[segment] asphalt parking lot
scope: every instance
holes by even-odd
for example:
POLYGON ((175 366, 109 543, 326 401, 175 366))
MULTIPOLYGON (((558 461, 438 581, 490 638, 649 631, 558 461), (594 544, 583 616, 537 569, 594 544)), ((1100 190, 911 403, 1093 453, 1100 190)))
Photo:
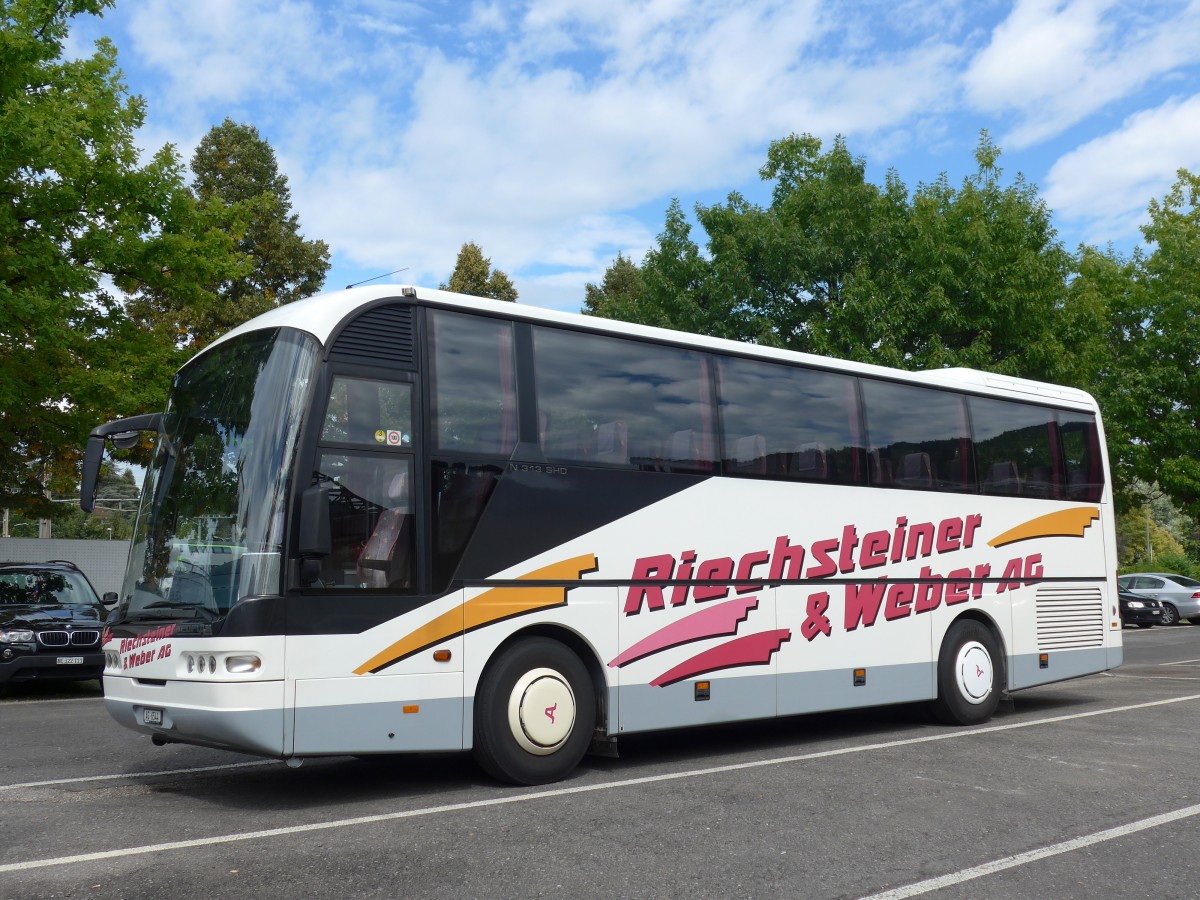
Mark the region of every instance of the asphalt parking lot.
POLYGON ((898 707, 622 739, 620 759, 589 758, 568 781, 539 790, 495 785, 460 756, 312 760, 296 771, 274 762, 184 746, 159 747, 108 720, 95 685, 14 687, 0 704, 0 898, 98 897, 683 897, 1192 898, 1200 896, 1200 800, 1197 741, 1200 724, 1200 626, 1125 630, 1126 665, 1114 672, 1021 693, 988 725, 963 730, 934 724, 916 707, 898 707))

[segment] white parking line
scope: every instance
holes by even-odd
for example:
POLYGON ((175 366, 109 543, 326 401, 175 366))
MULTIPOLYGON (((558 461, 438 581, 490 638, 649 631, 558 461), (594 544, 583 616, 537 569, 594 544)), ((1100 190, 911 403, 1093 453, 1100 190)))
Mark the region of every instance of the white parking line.
POLYGON ((0 864, 0 873, 34 870, 56 866, 133 856, 226 843, 240 842, 441 814, 671 781, 867 752, 891 749, 948 740, 961 740, 989 734, 1198 700, 1200 694, 1027 721, 967 729, 958 729, 925 736, 733 764, 595 784, 519 793, 515 791, 495 798, 255 831, 243 832, 67 856, 0 864))
POLYGON ((257 766, 276 765, 282 764, 280 760, 268 759, 238 763, 224 764, 168 770, 75 777, 4 785, 0 785, 0 791, 49 786, 112 780, 178 775, 257 766))
POLYGON ((927 893, 999 872, 1007 869, 1037 861, 1169 823, 1200 815, 1200 804, 1181 809, 1026 852, 985 863, 981 865, 866 897, 860 900, 898 900, 927 893))

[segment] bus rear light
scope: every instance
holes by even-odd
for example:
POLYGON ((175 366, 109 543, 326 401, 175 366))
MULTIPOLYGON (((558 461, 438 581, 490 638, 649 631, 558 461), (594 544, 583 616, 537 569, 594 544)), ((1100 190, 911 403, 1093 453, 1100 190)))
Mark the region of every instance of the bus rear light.
POLYGON ((1039 655, 1039 669, 1045 669, 1049 668, 1049 659, 1047 653, 1043 653, 1039 655))
POLYGON ((853 686, 866 686, 866 668, 858 668, 853 670, 853 686))
POLYGON ((258 656, 252 655, 239 655, 227 657, 225 661, 225 666, 227 671, 233 674, 246 674, 256 672, 261 668, 261 660, 258 656))

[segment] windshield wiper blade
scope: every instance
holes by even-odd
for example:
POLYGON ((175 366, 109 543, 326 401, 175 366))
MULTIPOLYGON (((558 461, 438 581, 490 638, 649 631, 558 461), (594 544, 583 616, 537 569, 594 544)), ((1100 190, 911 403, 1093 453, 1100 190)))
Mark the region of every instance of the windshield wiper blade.
POLYGON ((211 621, 222 618, 224 615, 200 605, 162 600, 147 605, 132 613, 128 618, 140 617, 141 613, 148 610, 165 610, 165 609, 198 613, 203 613, 211 621))

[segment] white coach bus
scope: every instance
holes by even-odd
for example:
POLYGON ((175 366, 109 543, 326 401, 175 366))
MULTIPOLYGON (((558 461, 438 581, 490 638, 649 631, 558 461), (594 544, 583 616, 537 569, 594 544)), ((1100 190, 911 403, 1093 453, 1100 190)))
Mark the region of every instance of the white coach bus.
POLYGON ((218 339, 177 372, 165 411, 101 425, 88 441, 81 505, 90 509, 106 438, 125 446, 142 431, 156 432, 119 607, 105 628, 105 704, 117 721, 162 743, 183 742, 283 758, 467 750, 497 778, 530 785, 564 778, 587 751, 640 731, 926 700, 944 722, 968 725, 988 720, 1003 693, 1110 669, 1122 663, 1113 513, 1102 427, 1093 398, 1080 391, 964 369, 912 373, 411 287, 384 286, 324 294, 273 310, 218 339))

